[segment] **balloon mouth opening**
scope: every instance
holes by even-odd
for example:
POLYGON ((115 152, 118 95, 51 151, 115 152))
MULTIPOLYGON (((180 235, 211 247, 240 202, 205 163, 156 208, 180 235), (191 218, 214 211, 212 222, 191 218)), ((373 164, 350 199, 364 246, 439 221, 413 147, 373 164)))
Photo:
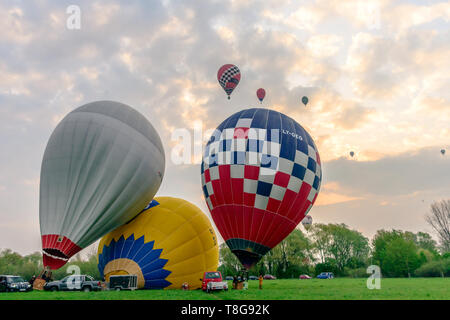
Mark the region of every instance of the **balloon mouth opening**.
POLYGON ((46 248, 48 249, 43 249, 43 258, 44 266, 49 267, 53 270, 59 269, 67 263, 69 259, 69 257, 59 250, 58 249, 46 248))
POLYGON ((70 257, 71 257, 80 251, 82 248, 77 245, 72 241, 68 238, 64 236, 55 234, 47 234, 42 236, 43 259, 44 265, 49 267, 54 270, 59 268, 66 264, 70 257))
POLYGON ((262 256, 259 254, 252 252, 251 252, 244 250, 234 250, 231 252, 233 252, 245 268, 248 270, 252 268, 261 260, 262 256))
POLYGON ((66 261, 70 258, 58 249, 46 248, 48 249, 43 249, 43 252, 44 254, 56 259, 66 260, 66 261))

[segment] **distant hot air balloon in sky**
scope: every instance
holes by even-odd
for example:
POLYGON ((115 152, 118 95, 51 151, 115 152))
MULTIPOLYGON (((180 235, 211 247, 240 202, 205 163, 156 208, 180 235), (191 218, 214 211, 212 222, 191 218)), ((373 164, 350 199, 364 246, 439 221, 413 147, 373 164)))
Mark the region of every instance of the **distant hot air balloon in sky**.
POLYGON ((263 88, 259 88, 256 93, 257 95, 257 97, 261 103, 262 103, 262 102, 264 98, 266 93, 264 89, 263 88))
POLYGON ((224 65, 219 69, 217 74, 217 78, 220 84, 225 91, 229 100, 231 94, 238 84, 240 80, 241 76, 241 75, 240 71, 238 67, 232 64, 228 64, 224 65))
POLYGON ((441 154, 444 155, 445 155, 446 150, 445 149, 441 149, 441 154))
POLYGON ((302 221, 301 222, 303 226, 304 226, 306 230, 309 230, 310 226, 311 227, 313 219, 312 218, 310 215, 306 215, 302 221))
POLYGON ((355 154, 354 151, 350 151, 350 153, 349 153, 352 158, 355 154))
POLYGON ((271 249, 284 239, 299 223, 309 211, 316 199, 321 184, 321 164, 319 155, 313 139, 295 120, 279 112, 260 108, 242 110, 234 114, 221 123, 215 131, 206 146, 201 167, 201 179, 205 200, 218 230, 231 250, 246 268, 251 268, 271 249))
POLYGON ((99 244, 98 251, 98 267, 101 275, 108 281, 111 275, 130 274, 136 274, 138 278, 138 288, 157 289, 180 289, 184 282, 188 283, 190 289, 196 289, 201 287, 201 280, 204 272, 217 270, 219 259, 219 252, 216 235, 209 219, 198 207, 182 199, 167 197, 159 197, 154 199, 148 208, 130 222, 120 227, 103 237, 99 244))
POLYGON ((160 185, 165 167, 165 157, 160 137, 148 120, 138 112, 125 104, 111 101, 97 101, 82 106, 72 111, 57 125, 48 142, 42 162, 40 185, 40 206, 39 210, 42 241, 44 266, 57 269, 64 265, 69 258, 107 233, 135 217, 155 195, 160 185))
POLYGON ((306 106, 309 100, 306 96, 303 96, 302 99, 302 103, 306 106))

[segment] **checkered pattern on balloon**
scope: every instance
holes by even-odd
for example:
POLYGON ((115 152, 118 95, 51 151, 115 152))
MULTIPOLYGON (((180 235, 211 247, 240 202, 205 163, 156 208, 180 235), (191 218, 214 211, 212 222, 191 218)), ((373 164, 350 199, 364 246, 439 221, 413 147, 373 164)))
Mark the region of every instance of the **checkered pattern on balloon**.
POLYGON ((310 210, 316 199, 320 188, 321 178, 321 164, 319 154, 312 138, 297 122, 282 113, 266 109, 254 108, 240 111, 227 119, 218 127, 206 145, 201 168, 201 177, 204 196, 213 219, 223 238, 245 267, 250 267, 256 264, 262 256, 284 239, 294 229, 310 210))
POLYGON ((240 80, 241 76, 239 68, 234 65, 228 64, 221 67, 218 72, 217 77, 220 84, 225 91, 229 100, 231 94, 238 84, 240 80))

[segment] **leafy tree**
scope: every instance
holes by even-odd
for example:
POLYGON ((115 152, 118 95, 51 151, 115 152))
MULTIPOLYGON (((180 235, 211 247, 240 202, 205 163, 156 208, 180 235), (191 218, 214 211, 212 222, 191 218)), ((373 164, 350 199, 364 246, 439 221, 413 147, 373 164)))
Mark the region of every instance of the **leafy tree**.
POLYGON ((339 269, 338 268, 335 260, 333 259, 327 259, 327 261, 323 263, 319 263, 315 265, 315 274, 316 276, 322 272, 333 272, 335 275, 339 273, 339 269))
POLYGON ((388 231, 382 230, 378 230, 376 234, 372 240, 373 252, 373 263, 378 264, 383 271, 384 267, 384 264, 386 260, 387 250, 387 246, 389 242, 402 236, 402 232, 397 230, 388 231))
POLYGON ((242 265, 226 244, 227 243, 224 243, 220 245, 219 252, 219 272, 220 270, 223 276, 228 276, 228 275, 232 276, 238 274, 242 268, 242 265))
POLYGON ((411 241, 400 237, 393 240, 387 244, 386 251, 386 257, 384 265, 384 273, 388 276, 397 276, 410 277, 413 272, 421 265, 420 259, 417 253, 417 246, 411 241))
POLYGON ((415 275, 419 276, 420 277, 439 277, 450 276, 450 258, 445 259, 437 260, 436 260, 428 262, 424 264, 419 268, 415 271, 415 275))
POLYGON ((344 272, 344 268, 348 266, 355 267, 361 267, 366 265, 370 248, 368 239, 363 236, 359 231, 351 230, 344 224, 316 224, 312 230, 312 236, 314 243, 314 248, 320 257, 322 264, 329 263, 331 258, 334 261, 337 273, 342 275, 344 272))
POLYGON ((432 238, 430 234, 423 232, 418 232, 415 236, 415 241, 414 241, 418 247, 428 251, 432 253, 437 253, 438 250, 436 241, 432 238))
MULTIPOLYGON (((302 231, 295 229, 290 235, 274 248, 267 253, 249 273, 254 275, 265 274, 272 274, 279 278, 288 278, 297 277, 301 273, 309 273, 310 269, 309 265, 314 259, 311 249, 311 241, 304 235, 302 231)), ((225 243, 220 246, 220 263, 219 270, 225 275, 234 275, 239 273, 242 268, 241 264, 225 243)))
MULTIPOLYGON (((0 274, 10 274, 22 276, 24 279, 29 280, 33 275, 37 276, 43 271, 42 254, 38 252, 23 256, 9 249, 7 249, 0 252, 0 274)), ((90 275, 96 279, 99 279, 100 275, 97 266, 98 265, 96 255, 91 254, 87 260, 82 260, 79 254, 68 262, 67 266, 76 265, 80 267, 80 273, 90 275)), ((68 275, 66 266, 53 272, 53 279, 60 279, 68 275)))
POLYGON ((379 230, 372 241, 374 249, 373 254, 373 258, 380 267, 384 275, 392 277, 402 277, 414 275, 414 271, 427 261, 424 251, 420 252, 418 247, 415 242, 416 236, 410 232, 404 232, 397 230, 387 231, 383 230, 379 230))

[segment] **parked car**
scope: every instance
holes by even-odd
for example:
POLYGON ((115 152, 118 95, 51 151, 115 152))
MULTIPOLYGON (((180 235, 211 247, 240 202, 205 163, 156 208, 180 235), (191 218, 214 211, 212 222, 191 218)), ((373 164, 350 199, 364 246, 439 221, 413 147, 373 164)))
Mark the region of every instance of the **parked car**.
POLYGON ((308 275, 304 274, 302 275, 301 276, 300 274, 299 279, 310 279, 312 278, 308 275))
POLYGON ((249 276, 249 280, 258 280, 258 277, 256 276, 249 276))
POLYGON ((231 280, 232 282, 233 278, 232 276, 231 276, 226 276, 225 280, 231 280))
POLYGON ((96 291, 101 290, 102 286, 100 281, 94 280, 91 276, 85 275, 71 275, 66 277, 61 280, 56 281, 52 281, 45 284, 44 290, 51 291, 85 291, 83 292, 96 291))
POLYGON ((324 272, 320 273, 317 277, 319 279, 330 279, 334 278, 334 274, 331 272, 324 272))
POLYGON ((274 280, 277 278, 274 276, 269 274, 265 274, 263 278, 267 280, 274 280))
POLYGON ((22 292, 31 291, 32 287, 30 283, 26 281, 21 277, 20 276, 8 275, 0 275, 0 292, 22 292))
POLYGON ((109 289, 118 291, 123 290, 133 290, 137 289, 137 275, 111 275, 109 278, 109 289))
POLYGON ((199 280, 202 281, 202 290, 208 292, 210 292, 216 290, 223 290, 227 291, 228 289, 228 283, 225 281, 223 281, 222 276, 220 271, 215 271, 211 272, 205 272, 202 279, 199 280))

